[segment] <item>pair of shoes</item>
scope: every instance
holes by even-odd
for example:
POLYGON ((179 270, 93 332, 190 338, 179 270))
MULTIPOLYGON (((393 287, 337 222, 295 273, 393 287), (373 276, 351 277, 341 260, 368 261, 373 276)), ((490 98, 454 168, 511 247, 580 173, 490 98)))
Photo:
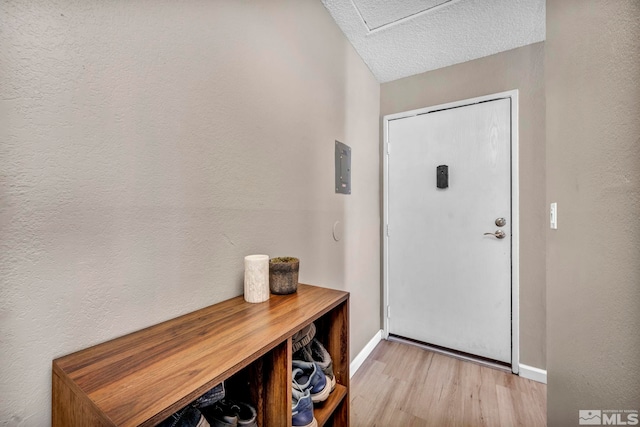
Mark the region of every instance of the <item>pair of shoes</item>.
POLYGON ((315 362, 321 369, 327 378, 331 385, 331 391, 335 390, 336 381, 333 369, 333 365, 331 357, 328 352, 318 339, 312 337, 312 340, 307 344, 301 347, 294 355, 294 359, 303 360, 309 362, 315 362))
POLYGON ((317 421, 314 416, 313 407, 313 403, 326 400, 330 393, 330 387, 327 386, 326 378, 318 366, 312 362, 293 360, 292 381, 292 427, 317 427, 317 421))
POLYGON ((210 427, 209 423, 202 413, 201 410, 224 398, 225 394, 224 381, 214 387, 198 398, 193 402, 170 416, 160 423, 158 427, 210 427))
POLYGON ((322 370, 325 375, 329 380, 331 384, 331 391, 335 390, 336 381, 333 369, 333 365, 331 357, 327 350, 315 336, 316 330, 314 323, 304 328, 292 337, 292 343, 293 359, 302 360, 309 362, 316 362, 322 370))
POLYGON ((247 403, 225 399, 217 402, 212 405, 202 409, 202 412, 211 427, 257 427, 257 413, 254 407, 247 403))
POLYGON ((315 323, 311 324, 296 333, 292 338, 293 359, 292 364, 292 427, 317 427, 317 421, 314 417, 313 410, 313 403, 325 401, 333 390, 336 382, 331 358, 328 352, 315 337, 316 330, 315 323))
POLYGON ((188 404, 187 406, 176 412, 161 422, 158 426, 161 427, 210 427, 210 425, 201 412, 196 408, 188 404))
POLYGON ((298 360, 292 360, 292 368, 293 387, 303 392, 308 389, 311 399, 315 403, 325 401, 331 392, 331 388, 330 384, 327 384, 327 379, 317 363, 298 360))

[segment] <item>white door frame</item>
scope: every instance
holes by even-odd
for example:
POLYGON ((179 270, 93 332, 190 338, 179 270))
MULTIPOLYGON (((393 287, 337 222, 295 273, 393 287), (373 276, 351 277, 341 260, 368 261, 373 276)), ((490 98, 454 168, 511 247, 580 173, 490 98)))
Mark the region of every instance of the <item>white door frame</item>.
POLYGON ((512 372, 518 375, 519 371, 519 170, 518 153, 519 141, 518 118, 518 89, 434 106, 383 116, 384 159, 383 164, 383 300, 383 331, 385 340, 389 335, 389 257, 388 250, 389 196, 388 192, 389 184, 389 178, 388 174, 390 145, 388 131, 390 121, 419 115, 439 110, 470 105, 494 100, 507 98, 511 100, 511 210, 512 222, 511 256, 512 264, 511 272, 512 318, 511 332, 512 340, 512 372))

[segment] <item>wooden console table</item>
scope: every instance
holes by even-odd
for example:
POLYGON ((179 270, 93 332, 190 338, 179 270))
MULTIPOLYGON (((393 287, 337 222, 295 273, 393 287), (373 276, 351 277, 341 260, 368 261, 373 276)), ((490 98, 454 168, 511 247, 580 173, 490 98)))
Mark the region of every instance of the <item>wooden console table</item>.
POLYGON ((327 401, 316 407, 314 412, 319 425, 349 426, 349 313, 347 292, 300 284, 297 293, 282 296, 272 295, 266 303, 249 304, 240 296, 54 360, 52 384, 52 426, 153 426, 224 380, 229 398, 249 402, 257 408, 259 427, 291 426, 291 385, 292 335, 314 321, 318 330, 316 335, 332 356, 337 385, 327 401))

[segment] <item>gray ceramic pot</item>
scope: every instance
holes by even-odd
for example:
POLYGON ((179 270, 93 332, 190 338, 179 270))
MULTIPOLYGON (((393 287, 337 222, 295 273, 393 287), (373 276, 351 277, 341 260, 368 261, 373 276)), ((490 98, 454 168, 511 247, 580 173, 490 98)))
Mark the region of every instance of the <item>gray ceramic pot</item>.
POLYGON ((297 292, 299 267, 299 259, 292 257, 279 257, 270 259, 269 264, 269 285, 271 293, 282 295, 297 292))

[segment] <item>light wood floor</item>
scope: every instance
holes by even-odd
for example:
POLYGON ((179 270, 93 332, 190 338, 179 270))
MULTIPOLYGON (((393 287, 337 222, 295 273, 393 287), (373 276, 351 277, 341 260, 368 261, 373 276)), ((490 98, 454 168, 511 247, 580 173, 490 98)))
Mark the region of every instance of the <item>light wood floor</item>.
POLYGON ((457 426, 498 426, 511 427, 520 426, 533 427, 546 425, 546 385, 495 369, 432 352, 412 345, 382 340, 351 380, 351 423, 352 427, 457 426))

